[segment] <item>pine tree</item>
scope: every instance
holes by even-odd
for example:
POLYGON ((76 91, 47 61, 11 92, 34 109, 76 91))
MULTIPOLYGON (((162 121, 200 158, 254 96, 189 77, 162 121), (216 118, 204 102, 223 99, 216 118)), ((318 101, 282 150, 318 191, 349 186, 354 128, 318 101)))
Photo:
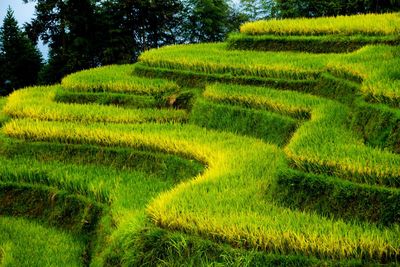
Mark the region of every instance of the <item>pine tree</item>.
POLYGON ((241 0, 240 3, 244 12, 249 18, 249 19, 254 21, 255 20, 271 18, 276 16, 275 12, 276 10, 275 9, 276 1, 272 0, 241 0))
POLYGON ((186 24, 187 38, 191 43, 202 42, 215 42, 224 40, 231 29, 229 22, 229 6, 226 0, 186 0, 184 1, 187 12, 187 20, 186 24))
POLYGON ((0 78, 0 84, 3 89, 2 94, 9 94, 12 90, 36 84, 38 75, 41 68, 42 62, 41 54, 34 45, 27 37, 18 26, 18 24, 10 7, 9 6, 6 16, 0 29, 0 53, 1 61, 0 70, 2 74, 0 78))

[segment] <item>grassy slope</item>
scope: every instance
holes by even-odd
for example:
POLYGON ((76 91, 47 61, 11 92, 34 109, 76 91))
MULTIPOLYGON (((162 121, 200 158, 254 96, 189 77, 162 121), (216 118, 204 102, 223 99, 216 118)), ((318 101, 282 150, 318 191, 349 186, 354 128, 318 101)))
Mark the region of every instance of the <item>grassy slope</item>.
POLYGON ((209 169, 201 177, 177 187, 168 193, 157 198, 148 211, 157 224, 174 229, 184 229, 193 233, 200 233, 207 236, 222 239, 232 243, 244 245, 241 240, 246 239, 246 245, 275 252, 298 253, 306 253, 310 249, 325 257, 339 259, 348 256, 359 257, 358 251, 364 251, 365 256, 372 258, 380 254, 379 249, 383 249, 393 257, 397 252, 388 247, 399 247, 397 238, 399 234, 397 228, 381 230, 372 225, 362 224, 361 225, 325 219, 319 216, 292 211, 275 205, 262 196, 261 188, 267 189, 273 181, 274 174, 284 163, 282 155, 277 149, 257 141, 248 140, 223 134, 206 134, 195 127, 146 125, 140 126, 115 126, 111 128, 100 125, 94 125, 89 128, 75 124, 57 123, 36 123, 28 119, 7 124, 4 130, 11 136, 21 136, 35 140, 62 140, 66 142, 86 142, 107 145, 115 144, 135 147, 139 144, 159 148, 170 153, 188 154, 208 163, 209 169), (261 165, 256 162, 269 162, 268 166, 261 165), (51 133, 46 130, 50 125, 53 130, 51 133), (342 247, 337 247, 337 242, 343 243, 342 247), (347 237, 343 238, 343 232, 347 232, 347 237), (251 153, 258 150, 257 154, 251 153), (193 195, 198 196, 194 200, 193 195), (379 248, 380 243, 383 247, 379 248))
POLYGON ((376 102, 381 102, 400 108, 400 96, 398 75, 392 67, 399 65, 399 47, 375 46, 366 47, 353 53, 343 55, 339 54, 316 54, 285 52, 269 52, 261 53, 253 51, 234 51, 225 49, 225 44, 208 44, 206 45, 188 45, 168 47, 147 52, 140 57, 141 62, 151 67, 168 68, 180 70, 189 70, 197 72, 216 73, 226 73, 237 76, 244 75, 262 77, 268 77, 288 79, 314 79, 320 74, 327 71, 339 75, 359 77, 362 81, 361 91, 367 100, 372 99, 376 102))
MULTIPOLYGON (((400 253, 398 210, 400 155, 367 146, 360 135, 348 129, 348 119, 357 103, 352 96, 345 100, 318 92, 318 85, 313 89, 320 97, 299 93, 285 92, 270 88, 216 84, 206 87, 199 102, 194 104, 190 121, 199 124, 210 119, 202 118, 199 105, 209 104, 209 110, 223 108, 233 113, 260 112, 270 121, 289 121, 299 126, 283 150, 277 146, 286 144, 279 139, 260 139, 241 136, 255 129, 248 120, 231 127, 232 134, 179 123, 186 121, 185 111, 150 109, 127 109, 123 107, 56 103, 56 90, 83 92, 109 92, 164 98, 172 102, 177 101, 183 89, 165 80, 153 80, 131 76, 131 66, 124 65, 90 70, 71 75, 64 80, 61 87, 32 88, 14 92, 4 109, 14 119, 4 125, 0 147, 1 181, 46 185, 87 197, 93 202, 108 205, 97 228, 98 236, 92 249, 94 266, 173 264, 203 265, 213 263, 245 265, 272 262, 280 255, 286 258, 277 261, 283 265, 329 265, 331 260, 344 265, 354 258, 356 264, 377 263, 397 263, 400 253), (333 201, 350 198, 351 207, 357 208, 360 201, 362 209, 348 218, 346 206, 335 206, 344 211, 326 208, 332 199, 317 195, 322 208, 282 202, 275 190, 282 189, 283 197, 296 202, 296 197, 283 190, 294 185, 305 194, 316 184, 324 192, 331 192, 325 186, 334 186, 333 201), (380 205, 393 198, 394 215, 390 210, 378 215, 369 213, 375 206, 363 211, 363 201, 380 205), (135 154, 137 150, 144 150, 158 155, 135 154), (175 155, 173 159, 164 159, 159 153, 175 155), (206 165, 204 173, 194 160, 206 165), (246 132, 238 131, 238 127, 248 128, 246 132), (290 179, 291 184, 284 184, 285 179, 290 179), (205 238, 218 243, 206 243, 205 238), (268 252, 277 254, 270 259, 268 252), (306 184, 298 184, 299 177, 306 184)), ((225 43, 168 47, 147 52, 141 56, 141 63, 157 73, 167 70, 200 73, 206 77, 214 74, 258 77, 299 81, 306 79, 321 83, 326 72, 362 83, 361 88, 365 99, 397 105, 396 69, 388 71, 396 64, 398 49, 384 46, 368 47, 354 53, 345 55, 330 54, 314 55, 303 53, 264 53, 225 50, 225 43)), ((206 115, 215 120, 219 112, 211 112, 206 115)), ((228 124, 232 117, 227 116, 222 124, 228 124)), ((306 94, 309 88, 302 88, 306 94)))

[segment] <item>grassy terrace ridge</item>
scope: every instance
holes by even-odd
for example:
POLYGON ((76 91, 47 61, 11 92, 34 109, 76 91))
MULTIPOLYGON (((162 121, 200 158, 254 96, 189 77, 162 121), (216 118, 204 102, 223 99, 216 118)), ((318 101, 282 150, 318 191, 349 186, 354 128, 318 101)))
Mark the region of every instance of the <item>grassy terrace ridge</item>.
POLYGON ((87 105, 83 105, 72 103, 57 103, 54 101, 56 93, 59 88, 58 86, 52 86, 48 87, 38 87, 27 89, 23 89, 16 92, 10 96, 4 109, 7 114, 14 117, 29 117, 44 120, 82 121, 83 122, 122 122, 129 123, 151 121, 165 122, 172 121, 185 121, 187 118, 187 113, 183 110, 168 109, 158 110, 149 108, 145 109, 127 109, 120 106, 106 106, 98 104, 87 105))
POLYGON ((226 43, 216 44, 186 45, 165 47, 160 49, 151 50, 141 55, 140 59, 141 63, 148 67, 164 69, 171 69, 176 71, 213 74, 219 74, 234 78, 246 76, 254 79, 271 78, 277 79, 300 80, 308 79, 313 80, 317 79, 326 72, 342 77, 361 82, 360 92, 368 102, 386 104, 398 108, 400 104, 399 80, 396 70, 391 67, 400 65, 400 51, 399 47, 381 46, 368 46, 350 54, 317 54, 286 52, 277 53, 273 52, 260 53, 255 51, 244 51, 226 50, 226 43))
MULTIPOLYGON (((140 55, 140 62, 134 65, 108 66, 83 71, 66 76, 59 85, 32 87, 18 90, 0 102, 0 230, 0 265, 37 266, 202 266, 397 266, 400 262, 400 95, 398 71, 400 48, 388 45, 367 46, 350 53, 267 52, 230 50, 227 43, 170 46, 148 51, 140 55), (26 242, 16 242, 36 233, 35 250, 26 252, 26 242), (52 251, 69 251, 62 260, 51 256, 52 251), (42 234, 56 237, 48 241, 42 234)), ((372 34, 360 31, 358 38, 388 38, 398 26, 386 23, 372 34)), ((396 20, 398 13, 362 17, 371 19, 396 20)), ((347 18, 340 17, 332 23, 339 27, 347 18)))
POLYGON ((232 34, 228 40, 229 49, 269 51, 296 51, 316 53, 343 53, 356 51, 366 45, 376 45, 380 44, 391 45, 400 45, 399 31, 400 13, 387 13, 385 14, 364 14, 349 16, 326 17, 309 19, 302 18, 298 19, 277 20, 277 19, 249 22, 242 25, 239 34, 232 34))
POLYGON ((309 249, 317 252, 319 256, 337 259, 360 256, 358 251, 364 251, 366 257, 397 257, 398 227, 388 228, 383 231, 378 227, 370 225, 346 223, 342 221, 331 221, 315 215, 288 210, 269 203, 268 198, 260 196, 259 188, 269 188, 277 168, 284 165, 283 154, 273 147, 256 140, 236 138, 232 135, 212 133, 208 134, 195 127, 164 125, 120 126, 116 125, 111 128, 102 125, 84 126, 68 123, 37 122, 29 120, 13 121, 5 126, 5 132, 11 136, 24 138, 28 140, 42 140, 46 141, 57 140, 70 143, 86 143, 135 147, 141 144, 151 147, 157 147, 166 152, 192 156, 208 164, 208 171, 196 179, 182 184, 166 194, 162 194, 148 209, 151 217, 158 225, 174 229, 180 229, 224 240, 237 245, 253 247, 274 252, 284 251, 288 253, 306 253, 309 249), (268 167, 255 163, 260 161, 269 163, 268 167), (285 214, 279 221, 274 215, 285 214), (344 244, 340 248, 335 246, 338 242, 344 244), (349 235, 346 239, 341 235, 345 232, 349 235), (246 188, 246 190, 232 190, 235 188, 246 188), (386 247, 384 254, 378 250, 386 247), (323 243, 324 250, 318 250, 323 243), (254 155, 254 149, 260 152, 254 155), (53 131, 49 133, 49 125, 53 131), (258 177, 266 177, 258 181, 258 177), (381 248, 376 244, 383 244, 381 248), (196 195, 196 200, 191 196, 196 195), (324 241, 327 236, 329 241, 324 241))
POLYGON ((241 33, 256 35, 266 34, 285 35, 322 35, 329 34, 352 35, 358 34, 367 35, 396 35, 400 33, 400 13, 387 13, 385 14, 364 14, 348 16, 327 17, 307 19, 304 18, 279 20, 277 19, 256 21, 243 24, 240 29, 241 33))
POLYGON ((149 79, 138 77, 132 75, 133 70, 131 65, 109 65, 111 66, 106 66, 83 71, 69 75, 62 80, 62 86, 64 90, 79 92, 102 92, 129 93, 134 93, 142 95, 161 94, 166 92, 177 91, 178 89, 177 85, 173 82, 160 79, 149 79))

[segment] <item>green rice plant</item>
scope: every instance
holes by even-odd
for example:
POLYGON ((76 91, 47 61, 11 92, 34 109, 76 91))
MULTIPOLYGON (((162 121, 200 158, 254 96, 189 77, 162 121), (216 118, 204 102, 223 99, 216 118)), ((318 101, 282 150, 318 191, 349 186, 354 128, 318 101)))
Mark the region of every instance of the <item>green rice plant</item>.
POLYGON ((294 51, 314 53, 348 53, 359 49, 367 45, 383 45, 400 45, 400 37, 397 35, 370 36, 360 35, 342 35, 338 34, 324 35, 312 35, 308 36, 300 35, 277 35, 273 34, 255 35, 251 35, 244 33, 230 34, 227 43, 229 49, 262 51, 294 51))
POLYGON ((268 143, 272 143, 283 147, 288 141, 295 130, 297 126, 297 121, 291 118, 278 114, 261 110, 255 110, 242 107, 216 103, 214 102, 202 99, 198 99, 192 109, 189 122, 196 125, 210 129, 214 129, 223 131, 227 131, 242 135, 250 136, 261 139, 268 143))
POLYGON ((291 90, 304 90, 307 88, 314 88, 317 84, 317 80, 291 80, 274 78, 250 76, 236 76, 229 73, 206 73, 196 72, 189 70, 170 69, 166 68, 150 67, 142 63, 135 63, 135 74, 146 77, 159 78, 161 77, 174 80, 182 86, 197 89, 198 88, 202 89, 209 84, 217 82, 222 83, 231 83, 247 85, 267 86, 291 90))
POLYGON ((349 116, 349 111, 345 106, 329 103, 316 107, 312 114, 311 120, 303 124, 292 137, 291 141, 285 150, 293 165, 305 171, 310 171, 318 173, 325 173, 345 178, 360 183, 364 183, 374 185, 384 185, 394 187, 399 187, 400 167, 400 157, 395 154, 365 146, 362 139, 358 138, 352 131, 346 128, 346 121, 349 116))
POLYGON ((59 103, 54 102, 55 93, 60 88, 57 86, 51 86, 49 87, 36 87, 19 90, 10 95, 4 108, 4 112, 11 117, 27 117, 44 120, 79 121, 88 123, 93 122, 140 123, 146 121, 169 122, 179 122, 184 121, 188 118, 186 111, 169 109, 162 110, 148 109, 125 109, 120 107, 110 106, 106 106, 95 104, 86 105, 59 103))
POLYGON ((89 93, 73 92, 62 90, 58 90, 54 98, 55 102, 65 103, 86 104, 112 105, 117 106, 121 106, 127 108, 152 108, 160 106, 166 103, 159 103, 154 97, 148 96, 142 96, 122 94, 108 93, 89 93))
MULTIPOLYGON (((143 215, 145 205, 160 192, 171 187, 182 179, 187 179, 202 171, 202 165, 192 160, 185 160, 175 156, 167 156, 160 153, 146 152, 137 152, 121 148, 96 147, 87 145, 67 146, 55 143, 26 142, 1 136, 0 144, 0 213, 5 213, 11 216, 27 216, 31 218, 38 217, 49 224, 67 228, 71 227, 81 235, 91 234, 81 230, 82 223, 87 231, 90 219, 84 216, 90 215, 89 211, 100 203, 112 206, 113 220, 118 221, 128 214, 131 221, 135 218, 145 219, 143 215), (49 193, 32 188, 9 187, 9 183, 27 184, 37 186, 48 186, 52 188, 49 193), (79 210, 82 205, 79 201, 79 195, 96 202, 90 204, 83 212, 79 210), (54 188, 76 195, 78 199, 58 192, 54 188), (58 207, 58 200, 64 205, 58 207), (68 218, 63 217, 69 212, 68 218)), ((99 233, 114 231, 116 227, 101 223, 99 233)), ((111 216, 106 213, 101 215, 96 214, 95 218, 99 220, 102 216, 111 216)), ((85 237, 91 238, 91 242, 95 242, 94 237, 85 237)), ((104 243, 102 249, 108 245, 104 243)))
POLYGON ((3 108, 7 101, 7 98, 1 98, 0 96, 0 126, 5 123, 8 119, 8 116, 3 112, 3 108))
POLYGON ((125 93, 129 93, 147 95, 162 94, 168 92, 173 92, 179 89, 175 83, 170 81, 159 79, 151 79, 141 78, 133 75, 133 65, 112 65, 86 70, 69 75, 63 79, 61 85, 65 90, 83 92, 104 92, 125 93))
POLYGON ((385 14, 364 14, 348 16, 326 17, 308 19, 310 18, 303 18, 279 20, 280 19, 265 20, 250 22, 243 24, 240 29, 241 33, 256 35, 263 34, 290 35, 318 35, 329 34, 352 35, 358 34, 367 35, 396 35, 400 33, 400 13, 387 13, 385 14))
POLYGON ((289 158, 296 167, 309 171, 332 174, 349 179, 356 182, 371 184, 378 184, 396 187, 400 187, 400 157, 392 153, 370 148, 363 144, 363 140, 358 138, 356 134, 346 128, 350 110, 342 104, 316 97, 293 92, 277 91, 269 88, 231 85, 221 85, 217 84, 208 87, 204 93, 205 97, 218 101, 259 108, 263 108, 285 114, 305 114, 311 116, 311 120, 303 124, 295 133, 285 150, 289 158))
POLYGON ((183 70, 204 73, 208 75, 215 75, 215 73, 226 74, 236 77, 245 76, 253 76, 261 78, 282 78, 294 80, 303 79, 318 79, 323 73, 327 72, 346 79, 361 81, 361 93, 367 101, 382 103, 395 107, 400 107, 400 91, 399 91, 397 70, 391 67, 399 65, 400 48, 388 46, 368 46, 350 54, 316 54, 285 52, 276 53, 272 52, 238 51, 226 50, 226 44, 203 44, 199 45, 193 45, 173 46, 155 50, 151 50, 142 54, 139 60, 147 66, 157 68, 165 68, 173 70, 183 70))
POLYGON ((218 102, 232 104, 255 109, 262 109, 290 116, 299 119, 310 119, 311 107, 323 103, 324 101, 317 97, 306 95, 300 93, 289 91, 282 91, 266 87, 244 86, 240 86, 232 84, 214 84, 206 87, 206 89, 203 94, 205 98, 218 102))
MULTIPOLYGON (((198 237, 177 232, 170 232, 164 229, 152 226, 148 226, 145 230, 138 233, 132 238, 136 241, 130 243, 128 247, 117 248, 116 251, 121 250, 131 252, 123 261, 123 265, 130 266, 141 266, 147 264, 153 265, 182 266, 259 266, 267 267, 284 266, 292 267, 319 266, 362 266, 362 260, 354 260, 344 261, 339 264, 333 261, 319 259, 315 257, 307 257, 299 255, 282 255, 265 253, 258 251, 243 249, 235 249, 227 245, 202 239, 198 237)), ((117 252, 113 256, 118 257, 117 252)))
POLYGON ((0 260, 1 266, 14 266, 29 267, 34 266, 38 267, 47 266, 81 266, 81 258, 84 248, 82 240, 78 237, 57 229, 47 227, 36 222, 21 219, 5 217, 0 217, 0 253, 1 255, 0 260))
POLYGON ((367 144, 374 147, 378 147, 400 154, 400 132, 399 128, 400 124, 400 110, 398 109, 391 108, 381 104, 380 105, 367 103, 359 100, 353 112, 353 118, 351 122, 351 126, 354 131, 361 133, 367 144))
POLYGON ((308 212, 317 212, 320 214, 334 218, 341 218, 348 221, 353 220, 362 220, 386 226, 400 223, 400 214, 398 213, 400 202, 400 190, 375 186, 363 185, 346 181, 340 178, 324 175, 317 175, 291 170, 284 170, 277 178, 276 188, 274 188, 275 195, 274 197, 286 206, 292 209, 297 209, 308 212))
MULTIPOLYGON (((74 123, 44 122, 29 120, 16 120, 5 125, 4 132, 13 137, 23 138, 27 140, 57 140, 68 143, 88 143, 111 146, 115 145, 135 148, 143 145, 156 148, 169 153, 188 155, 208 164, 208 170, 194 179, 180 184, 173 189, 160 195, 148 206, 147 211, 153 222, 158 225, 228 242, 236 246, 251 247, 266 251, 287 254, 295 253, 306 255, 311 253, 323 258, 336 259, 361 258, 376 261, 394 261, 398 256, 400 244, 398 226, 381 228, 371 224, 334 220, 310 213, 297 212, 275 205, 273 201, 263 196, 273 182, 276 172, 285 166, 284 156, 280 150, 255 139, 240 137, 230 134, 212 132, 193 126, 149 124, 135 125, 116 125, 112 127, 100 124, 84 125, 74 123)), ((121 238, 130 232, 129 220, 129 216, 122 219, 118 233, 114 238, 121 238)))
POLYGON ((168 46, 161 49, 151 50, 144 53, 139 57, 139 61, 151 67, 156 67, 181 70, 189 70, 197 72, 204 72, 208 74, 223 73, 227 73, 236 76, 251 76, 275 78, 290 79, 314 79, 318 77, 318 69, 324 67, 324 61, 329 60, 328 56, 322 59, 320 56, 316 55, 289 53, 283 53, 279 54, 273 53, 257 54, 251 51, 232 51, 226 50, 226 44, 222 43, 204 44, 173 46, 168 46))
POLYGON ((344 73, 348 73, 362 78, 362 82, 360 91, 366 101, 374 103, 381 103, 396 108, 400 108, 400 82, 397 68, 392 67, 400 65, 400 46, 395 47, 385 46, 368 46, 348 56, 337 62, 333 61, 328 64, 328 68, 340 75, 344 73))

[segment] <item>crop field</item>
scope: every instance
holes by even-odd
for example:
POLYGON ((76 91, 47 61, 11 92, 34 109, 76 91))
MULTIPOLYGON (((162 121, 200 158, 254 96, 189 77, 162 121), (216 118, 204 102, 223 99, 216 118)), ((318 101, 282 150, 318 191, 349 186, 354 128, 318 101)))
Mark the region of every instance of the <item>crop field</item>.
POLYGON ((376 45, 380 44, 393 45, 400 45, 400 39, 399 35, 400 29, 400 13, 387 13, 385 14, 364 14, 349 16, 326 17, 310 19, 304 19, 268 20, 244 23, 241 27, 240 34, 233 34, 228 41, 229 47, 233 49, 252 50, 277 51, 293 50, 296 51, 318 53, 324 53, 328 52, 337 53, 351 52, 359 49, 366 45, 376 45))
POLYGON ((400 46, 395 46, 399 30, 399 13, 381 15, 367 15, 362 25, 359 16, 317 20, 258 22, 243 26, 240 35, 232 35, 226 43, 169 46, 144 52, 135 65, 107 66, 75 73, 64 78, 60 84, 19 89, 0 102, 0 266, 398 266, 400 261, 400 46), (326 40, 342 48, 347 37, 357 39, 357 49, 334 51, 318 42, 326 40), (294 47, 283 45, 279 51, 271 48, 265 38, 267 33, 272 39, 289 38, 294 47), (315 51, 302 50, 302 45, 316 37, 315 51), (253 46, 243 50, 236 41, 244 38, 253 46))

